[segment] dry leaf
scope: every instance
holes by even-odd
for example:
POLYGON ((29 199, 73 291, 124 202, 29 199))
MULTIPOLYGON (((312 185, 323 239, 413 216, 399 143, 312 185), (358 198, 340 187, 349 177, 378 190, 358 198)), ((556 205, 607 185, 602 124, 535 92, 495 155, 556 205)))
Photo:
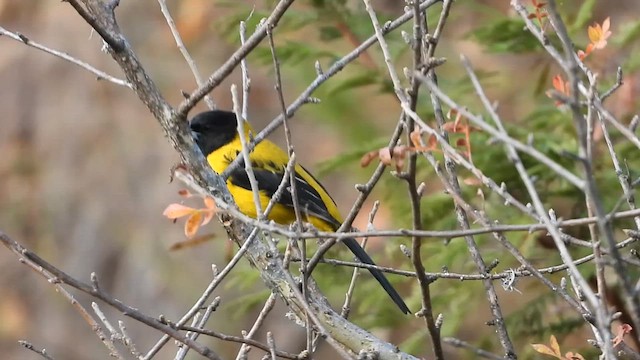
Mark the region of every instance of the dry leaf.
POLYGON ((195 211, 197 212, 193 212, 191 216, 189 217, 185 223, 184 232, 185 230, 185 235, 189 238, 193 237, 197 232, 199 228, 201 225, 203 217, 202 213, 199 211, 195 211))
POLYGON ((215 233, 209 233, 211 234, 206 234, 198 236, 192 237, 192 238, 177 242, 171 245, 169 249, 170 251, 174 251, 197 246, 206 242, 215 239, 215 233))
POLYGON ((175 219, 189 215, 197 211, 197 210, 187 206, 180 204, 175 203, 167 206, 167 207, 163 212, 164 216, 170 219, 175 219))
POLYGON ((553 335, 551 335, 550 338, 550 345, 552 349, 556 355, 561 356, 560 348, 556 337, 553 335))
POLYGON ((551 348, 544 344, 531 344, 535 351, 539 353, 554 356, 556 356, 551 348))

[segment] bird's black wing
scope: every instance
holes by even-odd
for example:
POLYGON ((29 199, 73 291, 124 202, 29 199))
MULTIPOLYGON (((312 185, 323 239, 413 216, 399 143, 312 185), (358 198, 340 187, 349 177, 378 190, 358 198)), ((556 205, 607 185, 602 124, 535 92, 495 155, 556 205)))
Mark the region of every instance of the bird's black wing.
MULTIPOLYGON (((301 211, 304 216, 314 216, 326 221, 337 229, 340 225, 339 221, 332 216, 326 206, 318 192, 296 172, 295 181, 296 191, 301 211)), ((272 162, 253 162, 252 167, 260 191, 271 197, 275 194, 283 179, 285 172, 285 168, 272 162)), ((380 270, 376 269, 368 269, 371 273, 405 315, 411 312, 400 296, 380 270)), ((375 265, 375 263, 354 238, 347 238, 342 241, 362 263, 375 265)), ((243 166, 239 166, 229 174, 229 179, 232 184, 252 191, 248 176, 243 166)), ((277 201, 280 204, 293 208, 293 200, 289 185, 282 193, 277 201)))
MULTIPOLYGON (((296 172, 295 180, 296 192, 300 209, 303 215, 308 216, 314 216, 329 223, 337 228, 341 224, 329 212, 319 193, 296 172)), ((253 172, 257 182, 259 190, 272 198, 283 180, 285 172, 285 168, 272 162, 259 162, 253 161, 252 166, 253 172)), ((229 178, 232 184, 241 187, 250 191, 252 190, 248 176, 243 166, 239 166, 230 173, 229 178)), ((293 208, 294 206, 290 185, 288 185, 277 200, 277 203, 293 208)))

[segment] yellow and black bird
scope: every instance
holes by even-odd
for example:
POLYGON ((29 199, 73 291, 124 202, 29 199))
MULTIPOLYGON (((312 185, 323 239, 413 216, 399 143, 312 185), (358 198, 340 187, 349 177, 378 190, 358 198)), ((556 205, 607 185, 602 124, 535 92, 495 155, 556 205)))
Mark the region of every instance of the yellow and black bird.
MULTIPOLYGON (((234 112, 215 110, 201 113, 193 117, 189 124, 195 141, 213 169, 218 173, 222 173, 243 150, 237 131, 237 121, 234 112)), ((325 189, 303 166, 295 164, 295 184, 299 206, 303 213, 304 221, 310 223, 321 231, 335 231, 340 227, 342 220, 337 206, 325 189)), ((259 190, 261 209, 265 208, 281 183, 289 160, 287 155, 280 147, 268 140, 264 140, 257 144, 249 156, 259 190)), ((257 218, 254 198, 248 176, 243 166, 236 166, 235 170, 231 171, 226 183, 240 211, 253 218, 257 218)), ((284 191, 268 216, 269 219, 281 224, 292 224, 296 219, 291 191, 284 191)), ((411 312, 400 296, 380 270, 368 269, 404 314, 411 312)), ((342 241, 362 263, 374 265, 374 262, 354 238, 347 238, 342 241)), ((245 139, 249 139, 250 125, 244 122, 245 139)))

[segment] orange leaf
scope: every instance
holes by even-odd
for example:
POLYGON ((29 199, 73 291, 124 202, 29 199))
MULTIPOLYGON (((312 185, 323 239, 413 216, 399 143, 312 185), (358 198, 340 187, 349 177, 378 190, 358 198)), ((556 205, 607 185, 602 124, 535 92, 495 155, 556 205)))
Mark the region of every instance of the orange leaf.
POLYGON ((544 344, 531 344, 535 351, 539 353, 553 356, 557 356, 556 355, 551 348, 544 344))
POLYGON ((537 18, 541 25, 543 24, 543 20, 547 15, 544 9, 543 9, 546 4, 545 2, 539 2, 536 0, 531 0, 532 4, 534 7, 534 11, 533 13, 528 15, 529 20, 530 19, 537 18))
POLYGON ((593 43, 598 41, 599 40, 601 31, 600 30, 600 25, 598 24, 593 25, 595 26, 589 26, 588 29, 588 34, 589 40, 593 43))
POLYGON ((561 357, 561 353, 560 350, 559 345, 555 336, 551 334, 550 339, 550 345, 554 352, 558 357, 561 357))
POLYGON ((414 130, 414 131, 411 132, 410 137, 412 144, 417 148, 421 147, 421 142, 422 144, 421 137, 421 133, 420 129, 416 127, 414 130))
POLYGON ((586 52, 582 50, 578 50, 577 53, 578 58, 582 61, 587 57, 588 53, 586 53, 586 52))
POLYGON ((216 210, 217 208, 217 207, 213 198, 209 197, 205 197, 204 200, 205 205, 207 209, 212 210, 216 210))
POLYGON ((191 238, 192 237, 196 234, 198 230, 201 225, 203 216, 201 212, 197 211, 198 212, 193 212, 191 216, 189 217, 185 223, 185 229, 184 227, 185 234, 187 238, 191 238))
POLYGON ((611 36, 610 25, 610 17, 604 20, 602 25, 596 23, 594 26, 588 26, 588 36, 590 40, 593 45, 594 49, 602 49, 606 47, 608 38, 611 36))
MULTIPOLYGON (((568 82, 565 82, 561 75, 555 75, 552 80, 552 82, 554 89, 563 94, 567 96, 570 96, 570 91, 568 82)), ((558 106, 562 105, 562 102, 556 100, 555 105, 558 106)), ((551 93, 547 93, 547 96, 552 97, 553 97, 551 93)))
POLYGON ((456 145, 462 147, 467 145, 467 143, 466 139, 462 138, 456 140, 456 145))
POLYGON ((203 221, 201 225, 203 226, 209 223, 212 219, 215 214, 215 211, 211 210, 207 210, 205 211, 204 212, 204 217, 203 221))
POLYGON ((566 83, 562 77, 561 75, 555 75, 552 80, 553 86, 556 90, 564 94, 568 95, 567 90, 566 83))
POLYGON ((187 206, 175 203, 167 206, 167 208, 163 212, 164 216, 170 219, 175 219, 197 212, 197 210, 187 206))
POLYGON ((378 157, 378 151, 372 151, 367 153, 361 158, 361 159, 360 163, 361 167, 367 167, 371 162, 371 161, 377 157, 378 157))
POLYGON ((437 142, 437 137, 436 139, 435 135, 430 135, 428 139, 428 148, 436 148, 437 142))
POLYGON ((365 166, 369 165, 372 160, 377 157, 381 163, 387 166, 395 165, 396 171, 401 171, 407 154, 418 151, 428 151, 430 150, 424 147, 417 148, 405 145, 401 145, 390 148, 388 147, 380 148, 379 150, 370 152, 364 155, 361 160, 361 166, 365 167, 365 166))
POLYGON ((591 44, 588 44, 585 51, 586 51, 586 55, 589 55, 594 49, 594 45, 590 43, 591 44))

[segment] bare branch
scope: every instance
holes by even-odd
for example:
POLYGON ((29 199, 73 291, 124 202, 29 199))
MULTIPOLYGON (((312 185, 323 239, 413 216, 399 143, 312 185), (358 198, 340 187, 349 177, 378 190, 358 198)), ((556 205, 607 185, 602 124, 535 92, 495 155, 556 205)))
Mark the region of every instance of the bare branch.
MULTIPOLYGON (((186 48, 181 36, 169 11, 165 0, 158 0, 162 13, 176 42, 178 48, 188 65, 196 81, 197 87, 203 87, 204 82, 195 62, 186 48)), ((216 105, 209 95, 205 95, 204 98, 205 102, 210 109, 216 109, 216 105)))
POLYGON ((132 84, 125 80, 119 79, 100 70, 68 54, 42 45, 32 40, 23 34, 12 32, 0 26, 0 35, 4 35, 14 40, 62 59, 80 67, 97 76, 97 80, 105 80, 117 85, 132 88, 132 84))

